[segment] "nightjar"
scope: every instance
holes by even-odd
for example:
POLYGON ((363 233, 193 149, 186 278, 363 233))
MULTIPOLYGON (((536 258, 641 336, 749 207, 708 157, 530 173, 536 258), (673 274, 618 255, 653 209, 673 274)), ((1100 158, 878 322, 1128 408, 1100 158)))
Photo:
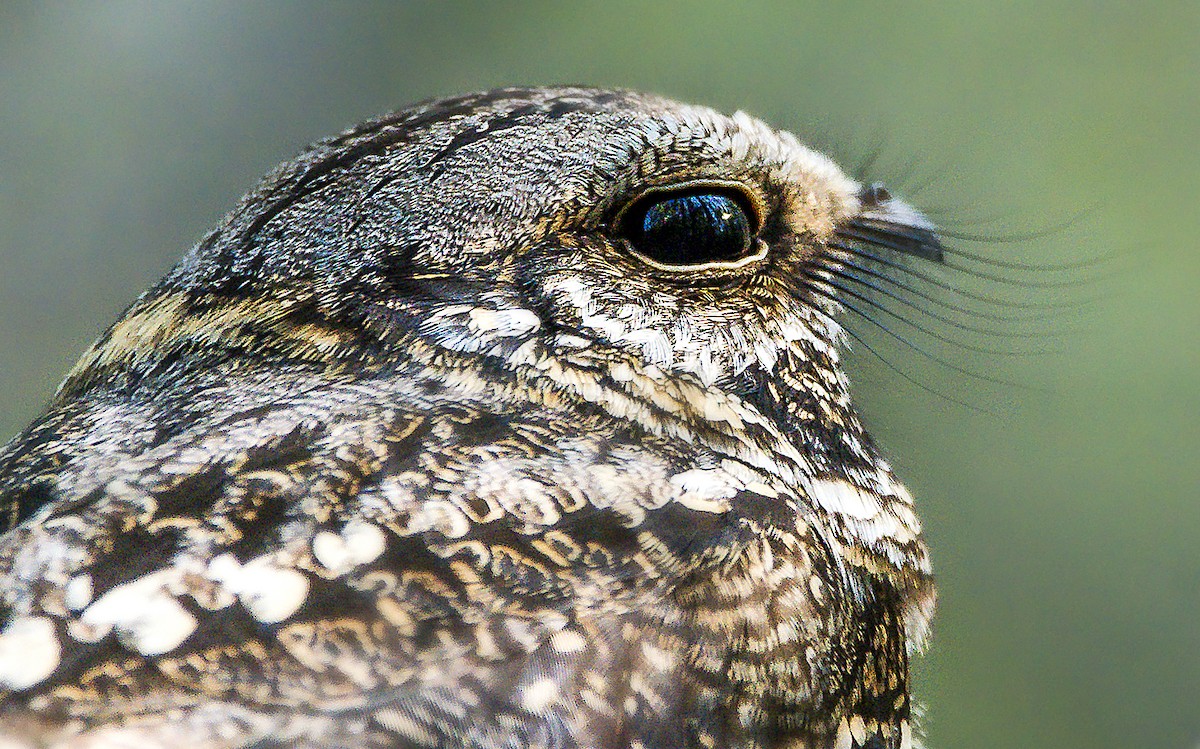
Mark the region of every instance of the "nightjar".
POLYGON ((882 187, 850 180, 832 161, 757 120, 627 91, 572 88, 510 88, 426 103, 367 122, 317 145, 270 175, 83 355, 44 414, 0 451, 0 738, 3 747, 550 747, 907 749, 913 745, 908 659, 921 647, 934 605, 930 566, 911 499, 856 416, 840 360, 838 273, 867 257, 943 257, 933 225, 882 187))

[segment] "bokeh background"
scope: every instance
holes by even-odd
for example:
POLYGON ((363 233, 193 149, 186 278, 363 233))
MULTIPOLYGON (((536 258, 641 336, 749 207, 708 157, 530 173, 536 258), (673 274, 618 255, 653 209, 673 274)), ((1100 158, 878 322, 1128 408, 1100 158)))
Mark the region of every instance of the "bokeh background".
MULTIPOLYGON (((1083 307, 1028 308, 1039 320, 1014 327, 1047 333, 1057 352, 1035 356, 985 355, 925 340, 925 350, 1015 385, 966 377, 866 326, 862 337, 919 387, 858 348, 850 363, 865 416, 919 499, 941 583, 940 611, 931 650, 918 665, 917 683, 932 747, 1196 747, 1200 737, 1200 214, 1200 2, 1080 3, 1057 0, 993 3, 623 2, 560 3, 52 3, 7 1, 0 5, 0 437, 9 437, 38 412, 77 355, 143 288, 156 279, 265 171, 307 143, 365 117, 426 97, 513 83, 581 82, 639 88, 759 115, 889 186, 953 227, 991 235, 996 241, 958 244, 994 257, 1034 264, 1117 257, 1074 273, 1009 271, 1031 283, 1001 289, 1019 302, 1056 305, 1062 294, 1091 302, 1083 307)), ((999 342, 1008 355, 1024 350, 1019 339, 999 342)))

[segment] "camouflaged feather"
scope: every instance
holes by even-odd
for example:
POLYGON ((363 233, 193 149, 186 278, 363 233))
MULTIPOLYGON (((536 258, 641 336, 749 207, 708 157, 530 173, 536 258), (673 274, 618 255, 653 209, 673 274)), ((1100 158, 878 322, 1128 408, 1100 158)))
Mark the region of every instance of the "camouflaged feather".
POLYGON ((46 413, 0 452, 0 736, 12 746, 381 747, 779 747, 907 749, 911 744, 908 658, 922 643, 933 601, 927 556, 910 499, 859 424, 838 359, 837 306, 819 286, 833 231, 865 214, 909 220, 917 214, 896 200, 875 205, 827 159, 742 113, 732 116, 630 92, 583 89, 508 89, 428 103, 372 121, 324 142, 276 170, 85 354, 46 413), (761 257, 736 268, 669 270, 646 261, 619 231, 618 214, 647 190, 708 183, 740 191, 759 214, 761 257))

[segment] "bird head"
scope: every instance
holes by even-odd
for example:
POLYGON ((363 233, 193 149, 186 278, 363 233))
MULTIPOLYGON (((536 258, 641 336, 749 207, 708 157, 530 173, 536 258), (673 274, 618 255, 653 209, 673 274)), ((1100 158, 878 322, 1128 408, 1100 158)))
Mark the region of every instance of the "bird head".
POLYGON ((852 415, 840 365, 839 295, 830 278, 855 242, 938 260, 941 248, 929 222, 878 185, 863 185, 793 137, 741 112, 731 115, 632 92, 573 88, 506 89, 422 104, 369 122, 323 142, 273 172, 157 286, 146 293, 82 360, 62 390, 72 395, 102 382, 141 386, 178 375, 172 368, 240 359, 390 365, 420 347, 491 359, 505 367, 537 366, 563 352, 585 352, 614 379, 645 371, 748 399, 775 418, 844 425, 852 415))

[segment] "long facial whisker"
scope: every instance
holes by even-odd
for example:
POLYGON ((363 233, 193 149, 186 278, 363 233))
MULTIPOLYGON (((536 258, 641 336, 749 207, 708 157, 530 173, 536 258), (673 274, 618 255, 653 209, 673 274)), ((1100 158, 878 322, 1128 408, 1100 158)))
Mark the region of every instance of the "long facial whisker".
MULTIPOLYGON (((1055 272, 1071 272, 1104 264, 1116 258, 1117 253, 1111 252, 1081 259, 1077 261, 1058 263, 1029 263, 993 257, 942 244, 941 249, 945 255, 956 256, 979 264, 996 268, 1042 273, 1055 272)), ((843 227, 839 228, 838 233, 861 241, 899 249, 888 242, 894 242, 898 239, 911 239, 914 233, 919 234, 923 229, 913 229, 870 218, 865 217, 851 221, 843 227)), ((957 231, 940 227, 937 232, 940 237, 977 242, 992 242, 999 241, 1014 242, 1029 241, 1063 229, 1071 224, 1066 224, 1055 229, 990 237, 982 234, 957 231)))
MULTIPOLYGON (((836 241, 827 241, 826 244, 887 268, 892 269, 928 284, 966 299, 999 307, 1014 309, 1043 310, 1061 310, 1081 307, 1094 303, 1094 300, 1078 300, 1048 303, 1021 302, 971 291, 945 282, 911 267, 907 264, 896 262, 871 252, 865 248, 836 241)), ((970 270, 960 270, 967 275, 972 276, 978 275, 970 270)))
MULTIPOLYGON (((939 235, 959 240, 991 244, 1002 243, 1023 243, 1059 234, 1077 225, 1089 215, 1089 211, 1083 210, 1065 220, 1040 228, 1027 231, 986 233, 965 231, 942 225, 938 229, 939 235)), ((973 223, 977 226, 1003 220, 1004 216, 992 215, 988 221, 979 221, 973 223)), ((1100 258, 1082 260, 1081 262, 1064 267, 1083 267, 1100 258)), ((964 225, 956 218, 954 224, 964 225)), ((992 257, 984 260, 996 262, 992 257)), ((1019 214, 1010 213, 1009 217, 1019 214)))
MULTIPOLYGON (((845 269, 823 266, 829 272, 837 277, 862 287, 872 294, 891 300, 919 314, 960 331, 1002 340, 1045 342, 1049 339, 1061 338, 1062 334, 1056 331, 1000 330, 977 326, 939 313, 927 305, 923 305, 890 290, 884 285, 867 279, 845 269)), ((1007 355, 1022 355, 1037 356, 1054 353, 1054 349, 1039 348, 1025 351, 1008 351, 1007 355)), ((871 298, 874 305, 884 309, 891 309, 871 298)), ((979 353, 1001 353, 984 350, 979 353)), ((906 318, 906 322, 920 328, 906 318)))
MULTIPOLYGON (((976 253, 969 252, 956 247, 943 247, 943 251, 949 255, 960 257, 984 265, 999 268, 1035 272, 1068 272, 1102 266, 1117 258, 1117 252, 1111 252, 1071 262, 1036 264, 992 258, 976 253)), ((956 236, 942 231, 947 236, 956 236)))
MULTIPOLYGON (((920 305, 888 288, 885 284, 889 284, 926 302, 974 317, 994 320, 996 316, 978 314, 971 310, 952 305, 872 270, 844 260, 838 259, 836 265, 822 264, 823 267, 842 278, 860 285, 941 322, 961 330, 999 338, 1044 340, 1050 333, 1013 330, 1000 330, 972 325, 939 313, 920 305)), ((1009 319, 1000 321, 1017 322, 1028 322, 1037 318, 1022 318, 1015 320, 1009 319)))
POLYGON ((800 283, 818 296, 844 307, 904 345, 910 348, 922 356, 948 369, 981 381, 1032 391, 1037 389, 1027 384, 993 377, 963 367, 933 354, 892 330, 858 308, 822 286, 829 285, 827 281, 807 277, 800 279, 800 283))
MULTIPOLYGON (((972 317, 1006 323, 1020 323, 1041 321, 1045 320, 1045 315, 1007 315, 961 306, 923 291, 915 284, 907 284, 891 275, 873 269, 864 264, 855 262, 853 258, 862 258, 870 262, 877 262, 876 257, 845 249, 838 245, 827 245, 832 250, 829 255, 840 265, 868 275, 899 288, 905 292, 942 307, 972 317)), ((888 263, 885 267, 897 268, 894 263, 888 263)), ((937 288, 944 288, 940 284, 937 288)))
POLYGON ((1008 351, 973 345, 942 334, 907 317, 885 306, 873 299, 831 279, 826 278, 821 280, 840 292, 876 309, 892 318, 897 320, 932 338, 948 345, 957 347, 971 352, 994 356, 1037 356, 1044 355, 1051 352, 1045 351, 1021 352, 1008 351))
POLYGON ((851 329, 843 326, 841 330, 851 337, 855 342, 863 347, 886 367, 903 379, 935 397, 941 398, 979 413, 998 416, 998 412, 964 401, 932 387, 919 380, 914 376, 891 361, 880 353, 863 338, 851 329))
POLYGON ((1093 283, 1098 279, 1074 279, 1057 281, 1032 279, 1017 279, 946 261, 944 267, 971 275, 978 278, 1009 286, 1024 288, 1051 289, 1065 289, 1078 288, 1089 283, 1093 283))
MULTIPOLYGON (((843 224, 834 232, 845 238, 903 253, 913 254, 912 246, 923 242, 928 229, 874 220, 865 217, 843 224)), ((943 256, 956 257, 994 268, 1035 272, 1051 272, 1063 270, 1077 270, 1071 265, 1049 265, 1041 266, 991 258, 944 245, 937 247, 943 256)), ((1013 284, 1023 287, 1046 288, 1067 288, 1079 285, 1082 281, 1075 277, 1065 281, 1034 280, 1028 277, 1018 280, 963 265, 946 262, 948 267, 999 283, 1013 284)), ((1099 257, 1085 260, 1085 265, 1103 262, 1099 257)))
MULTIPOLYGON (((888 249, 903 254, 913 254, 913 242, 919 242, 922 230, 916 229, 907 230, 903 227, 894 227, 890 225, 885 228, 860 220, 840 227, 834 232, 843 238, 888 249)), ((1081 279, 1055 280, 1025 279, 1016 279, 944 260, 941 264, 945 267, 1001 284, 1030 288, 1053 289, 1076 288, 1088 281, 1081 279)), ((947 252, 943 245, 940 249, 943 255, 955 256, 956 252, 947 252)), ((1035 267, 1023 269, 1035 272, 1042 270, 1035 267)), ((962 252, 958 250, 957 255, 962 256, 962 252)), ((1006 264, 1000 267, 1012 268, 1006 264)))
POLYGON ((862 182, 867 182, 866 176, 872 172, 883 151, 883 143, 881 139, 875 143, 868 152, 865 158, 856 167, 854 171, 857 181, 862 182))

